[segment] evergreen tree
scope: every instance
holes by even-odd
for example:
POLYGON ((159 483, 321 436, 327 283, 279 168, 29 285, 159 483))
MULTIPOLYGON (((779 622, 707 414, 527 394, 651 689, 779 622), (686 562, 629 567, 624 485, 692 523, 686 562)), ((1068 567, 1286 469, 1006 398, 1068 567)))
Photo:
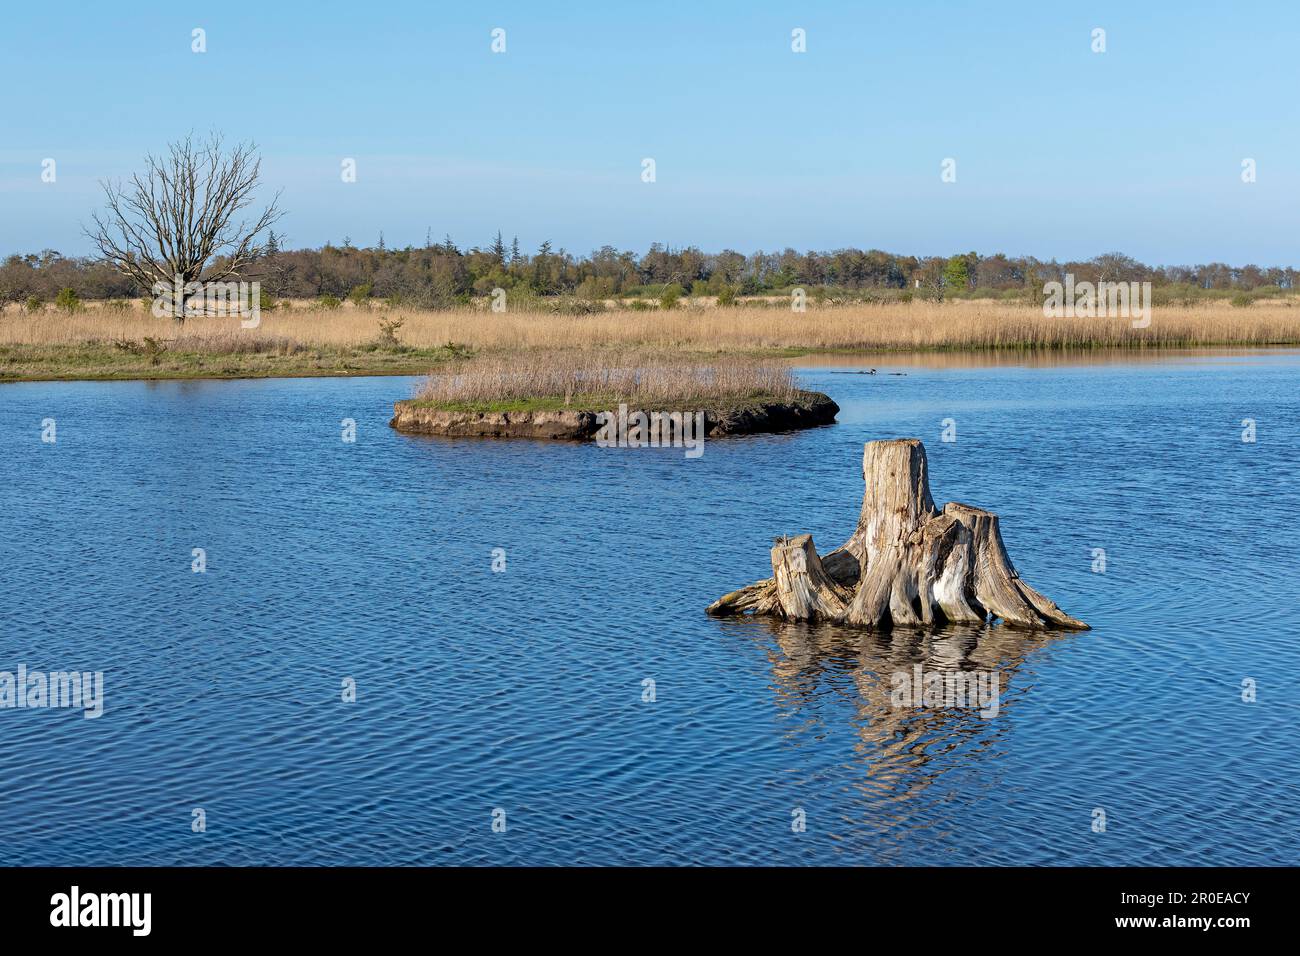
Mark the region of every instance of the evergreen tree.
POLYGON ((542 243, 536 256, 533 261, 533 267, 531 281, 532 286, 537 292, 546 294, 549 290, 551 247, 549 240, 542 243))
POLYGON ((500 230, 499 229, 491 249, 491 253, 498 263, 504 266, 506 259, 506 251, 500 230))

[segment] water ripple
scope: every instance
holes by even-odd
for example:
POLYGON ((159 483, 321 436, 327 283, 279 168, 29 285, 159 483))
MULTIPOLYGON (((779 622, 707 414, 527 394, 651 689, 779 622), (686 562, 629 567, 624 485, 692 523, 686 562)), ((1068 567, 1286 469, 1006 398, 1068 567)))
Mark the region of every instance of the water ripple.
POLYGON ((711 442, 702 458, 564 444, 430 440, 397 435, 384 422, 411 382, 388 379, 5 385, 0 399, 0 669, 104 671, 105 715, 88 721, 76 711, 0 709, 0 841, 9 863, 224 864, 1294 864, 1300 803, 1290 745, 1298 716, 1290 686, 1300 648, 1285 531, 1300 502, 1294 479, 1300 373, 1293 355, 1228 365, 1208 361, 1050 369, 909 367, 907 377, 800 373, 842 404, 839 425, 806 433, 711 442), (1095 627, 1086 634, 1028 635, 997 626, 920 635, 705 618, 700 609, 720 593, 763 575, 771 536, 809 530, 824 551, 848 535, 859 503, 861 442, 901 434, 927 441, 935 498, 971 501, 1001 513, 1007 546, 1023 575, 1095 627), (997 674, 999 712, 892 706, 891 676, 915 667, 997 674), (339 441, 340 418, 358 420, 357 443, 339 441), (59 421, 57 444, 40 443, 43 417, 59 421), (1258 442, 1240 441, 1240 419, 1257 419, 1258 442), (956 419, 959 441, 939 442, 940 421, 956 419), (191 572, 192 548, 205 549, 207 572, 191 572), (506 573, 492 573, 492 549, 506 549, 506 573), (1257 682, 1258 701, 1242 702, 1244 678, 1257 682), (191 829, 195 808, 206 813, 206 832, 191 829))

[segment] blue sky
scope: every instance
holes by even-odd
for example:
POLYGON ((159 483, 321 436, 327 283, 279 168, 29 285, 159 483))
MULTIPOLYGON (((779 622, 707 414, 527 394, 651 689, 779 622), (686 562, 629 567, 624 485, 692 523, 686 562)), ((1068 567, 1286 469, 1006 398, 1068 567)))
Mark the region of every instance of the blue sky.
POLYGON ((973 250, 1077 259, 1116 249, 1153 263, 1300 264, 1296 223, 1300 205, 1300 38, 1294 5, 1279 3, 750 3, 132 3, 10 4, 0 39, 0 85, 8 94, 0 130, 0 254, 51 247, 69 255, 89 252, 80 228, 99 203, 98 178, 125 176, 177 135, 215 130, 260 144, 268 187, 282 189, 283 229, 293 247, 338 242, 412 244, 449 233, 462 245, 487 244, 498 228, 531 250, 545 239, 579 254, 605 243, 643 251, 651 242, 745 251, 860 246, 921 255, 973 250), (357 182, 342 183, 339 164, 349 156, 357 162, 357 182), (791 52, 791 29, 806 29, 807 53, 791 52), (506 54, 490 52, 494 27, 506 29, 506 54), (194 27, 206 30, 207 53, 190 52, 194 27), (1242 159, 1256 160, 1257 182, 1241 182, 1242 159), (1106 53, 1092 53, 1091 31, 1106 29, 1106 53), (941 162, 956 159, 957 182, 941 182, 941 162), (57 182, 40 181, 45 158, 57 161, 57 182), (640 180, 645 157, 656 160, 656 182, 640 180))

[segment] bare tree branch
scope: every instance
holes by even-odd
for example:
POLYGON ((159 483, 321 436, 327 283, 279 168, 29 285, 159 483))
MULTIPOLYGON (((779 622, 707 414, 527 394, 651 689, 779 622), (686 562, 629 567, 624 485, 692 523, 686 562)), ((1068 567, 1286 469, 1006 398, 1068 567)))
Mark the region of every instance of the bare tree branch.
MULTIPOLYGON (((94 227, 85 231, 107 263, 148 290, 158 283, 203 284, 247 277, 248 270, 266 251, 261 237, 283 214, 278 208, 279 194, 255 219, 238 215, 250 206, 260 181, 260 161, 253 143, 241 143, 226 151, 221 135, 213 134, 197 145, 191 136, 169 145, 166 156, 147 155, 145 172, 133 175, 128 184, 103 182, 106 211, 92 215, 94 227)), ((183 320, 184 308, 176 317, 183 320)))

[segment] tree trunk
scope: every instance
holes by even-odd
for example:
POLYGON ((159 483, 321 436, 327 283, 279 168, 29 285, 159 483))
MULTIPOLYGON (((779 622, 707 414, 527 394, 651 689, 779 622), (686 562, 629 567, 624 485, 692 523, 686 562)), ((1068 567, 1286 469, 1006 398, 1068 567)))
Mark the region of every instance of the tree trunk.
POLYGON ((852 593, 841 586, 826 572, 813 544, 811 535, 804 534, 791 539, 779 539, 770 553, 774 575, 774 593, 778 609, 783 617, 798 620, 828 619, 834 621, 844 618, 852 593))
POLYGON ((1011 625, 1036 628, 1088 629, 1088 625, 1072 617, 1020 579, 1005 550, 996 514, 954 502, 937 512, 928 487, 928 464, 922 443, 915 439, 867 442, 863 457, 864 498, 856 530, 845 544, 820 558, 809 535, 778 539, 771 553, 773 577, 725 595, 708 607, 708 614, 727 615, 749 612, 795 620, 826 620, 882 629, 898 626, 934 627, 947 622, 980 622, 994 616, 1011 625))

